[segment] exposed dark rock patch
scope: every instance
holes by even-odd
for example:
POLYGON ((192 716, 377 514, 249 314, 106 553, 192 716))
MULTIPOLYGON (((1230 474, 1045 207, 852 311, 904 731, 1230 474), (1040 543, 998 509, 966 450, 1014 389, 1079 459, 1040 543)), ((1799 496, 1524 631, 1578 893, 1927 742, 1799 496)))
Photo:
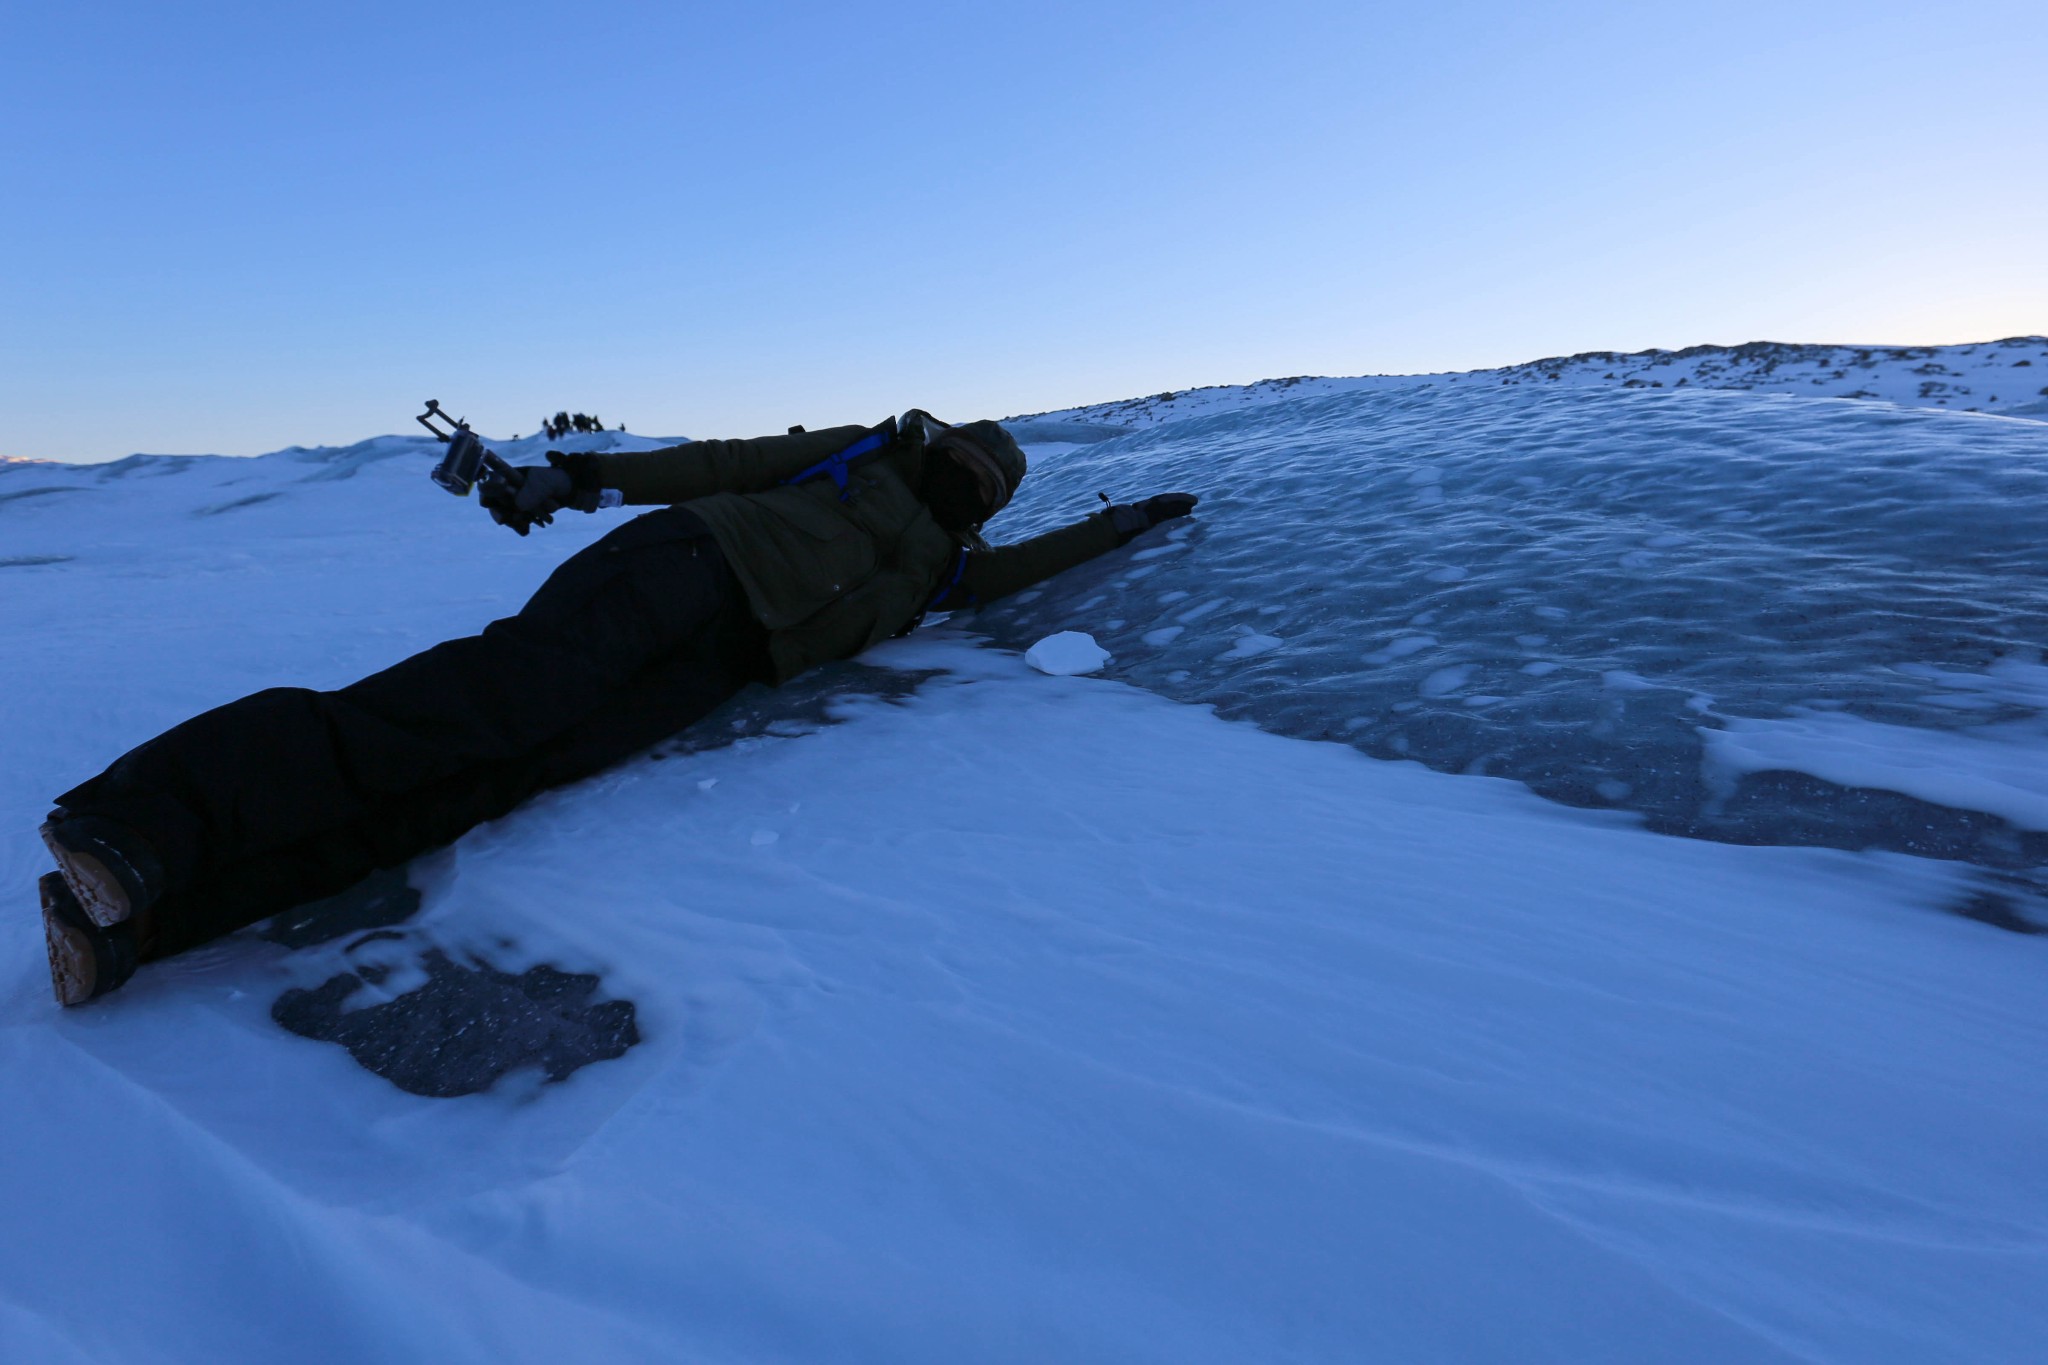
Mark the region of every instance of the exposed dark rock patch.
POLYGON ((394 960, 410 956, 417 932, 395 928, 416 913, 422 898, 402 867, 376 872, 349 890, 274 917, 257 931, 262 938, 298 951, 355 935, 342 951, 349 967, 314 989, 292 988, 277 999, 271 1010, 274 1021, 299 1036, 342 1044, 360 1064, 413 1094, 450 1098, 487 1089, 507 1072, 537 1067, 553 1082, 591 1062, 614 1058, 638 1041, 634 1004, 628 1001, 591 1002, 600 984, 597 975, 568 973, 543 965, 515 976, 469 954, 459 963, 441 948, 423 945, 416 957, 426 983, 388 1000, 348 1008, 351 998, 390 979, 394 960), (396 953, 363 951, 390 944, 402 945, 396 953))
MULTIPOLYGON (((595 974, 567 973, 543 964, 515 976, 477 959, 458 964, 439 948, 430 948, 419 960, 429 979, 418 988, 381 1003, 348 1010, 347 1001, 366 986, 380 984, 390 969, 371 965, 336 975, 317 988, 289 990, 272 1005, 273 1020, 296 1035, 343 1045, 359 1063, 409 1093, 448 1099, 486 1090, 509 1072, 537 1066, 550 1082, 560 1081, 588 1063, 619 1057, 640 1040, 631 1001, 592 1001, 600 981, 595 974)), ((401 936, 380 930, 355 945, 401 936)))

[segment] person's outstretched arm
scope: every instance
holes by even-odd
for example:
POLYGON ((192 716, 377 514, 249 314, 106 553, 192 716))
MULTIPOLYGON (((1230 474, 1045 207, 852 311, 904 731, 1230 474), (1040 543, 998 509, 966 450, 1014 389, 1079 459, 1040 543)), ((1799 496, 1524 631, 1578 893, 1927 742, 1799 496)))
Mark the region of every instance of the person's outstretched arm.
POLYGON ((550 525, 554 514, 566 509, 588 513, 622 504, 665 505, 725 492, 745 493, 769 490, 860 440, 871 428, 844 426, 818 431, 740 440, 708 440, 638 452, 547 452, 548 465, 511 468, 504 483, 481 495, 493 518, 524 537, 534 525, 550 525))
POLYGON ((640 452, 597 452, 564 458, 569 461, 588 461, 588 474, 571 469, 579 486, 590 480, 603 489, 618 489, 626 505, 671 504, 722 492, 748 493, 764 491, 857 442, 869 428, 843 425, 811 432, 746 439, 701 441, 640 452))
POLYGON ((1124 544, 1160 522, 1187 515, 1199 501, 1194 495, 1182 493, 1160 494, 1137 503, 1117 505, 1064 527, 1012 544, 981 551, 967 551, 950 567, 930 610, 958 610, 987 603, 1023 589, 1124 544))

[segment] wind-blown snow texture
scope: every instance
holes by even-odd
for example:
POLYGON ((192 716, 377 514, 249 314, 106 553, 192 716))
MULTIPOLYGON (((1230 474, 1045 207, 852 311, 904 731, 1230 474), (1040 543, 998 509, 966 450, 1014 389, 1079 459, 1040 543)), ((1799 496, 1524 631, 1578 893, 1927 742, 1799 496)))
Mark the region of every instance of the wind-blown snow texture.
MULTIPOLYGON (((1443 770, 1511 776, 1563 801, 1640 809, 1660 829, 1753 842, 1806 841, 1931 853, 2016 871, 2042 861, 2046 823, 1982 780, 1966 739, 1998 738, 2035 763, 2048 755, 2048 672, 2036 662, 2048 623, 2048 424, 1869 403, 1705 390, 1432 387, 1351 392, 1216 411, 1064 450, 1024 485, 1016 517, 1027 526, 1056 523, 1085 509, 1099 488, 1121 497, 1169 486, 1203 493, 1201 517, 1122 561, 1085 567, 1024 602, 993 607, 978 618, 1006 645, 1085 622, 1117 660, 1110 673, 1302 736, 1345 739, 1378 756, 1411 756, 1443 770), (1734 746, 1705 747, 1720 727, 1799 722, 1822 711, 1844 737, 1869 723, 1920 727, 1958 773, 1931 783, 1912 765, 1805 763, 1747 764, 1734 746)), ((2048 776, 2012 776, 2037 804, 2048 800, 2048 776)))
POLYGON ((1205 490, 1203 509, 1003 614, 967 616, 730 708, 648 758, 540 800, 413 867, 419 913, 370 935, 331 937, 284 922, 154 967, 90 1010, 50 1006, 33 906, 47 796, 190 712, 270 684, 334 686, 503 613, 621 514, 571 518, 521 541, 425 483, 428 443, 403 438, 247 460, 145 458, 94 468, 22 464, 0 472, 0 679, 11 706, 0 771, 0 1051, 13 1096, 0 1123, 0 1360, 2034 1361, 2048 1332, 2048 1031, 2039 1008, 2048 942, 1990 927, 2027 928, 2030 839, 2042 828, 2039 560, 2028 545, 2048 424, 1852 400, 1587 387, 1406 385, 1258 402, 1112 433, 1067 418, 1042 428, 1016 531, 1083 511, 1095 491, 1205 490), (458 1101, 412 1096, 273 1021, 272 1002, 354 970, 372 1007, 472 957, 505 974, 597 976, 592 1002, 635 1001, 641 1044, 550 1085, 533 1069, 458 1101), (1965 860, 1658 837, 1635 815, 1727 834, 1865 842, 1908 792, 1965 860), (1062 628, 1091 633, 1113 653, 1104 679, 1040 675, 1010 651, 1062 628), (1386 761, 1291 731, 1464 768, 1482 745, 1488 778, 1386 761), (1510 772, 1564 796, 1633 810, 1572 809, 1500 778, 1510 772))

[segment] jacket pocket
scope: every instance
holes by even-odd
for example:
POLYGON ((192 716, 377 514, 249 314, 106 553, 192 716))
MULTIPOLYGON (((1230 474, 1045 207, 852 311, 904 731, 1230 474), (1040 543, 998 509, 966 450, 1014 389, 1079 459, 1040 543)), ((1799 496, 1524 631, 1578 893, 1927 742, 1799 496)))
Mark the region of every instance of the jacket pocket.
POLYGON ((796 623, 866 581, 877 568, 877 553, 872 538, 835 509, 814 499, 809 493, 791 489, 752 498, 766 515, 757 519, 762 543, 744 555, 761 600, 764 623, 774 630, 796 623))
POLYGON ((829 542, 847 534, 859 534, 859 530, 849 517, 840 512, 836 504, 822 501, 808 491, 793 489, 787 492, 759 496, 762 504, 776 515, 798 527, 816 539, 829 542))

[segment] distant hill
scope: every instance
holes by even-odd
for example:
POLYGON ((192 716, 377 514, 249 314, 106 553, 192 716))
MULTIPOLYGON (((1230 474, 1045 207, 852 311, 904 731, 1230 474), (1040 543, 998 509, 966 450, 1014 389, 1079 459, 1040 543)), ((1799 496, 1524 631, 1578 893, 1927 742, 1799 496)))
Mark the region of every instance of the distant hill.
POLYGON ((1594 352, 1548 358, 1496 369, 1423 375, 1332 377, 1302 376, 1261 380, 1247 385, 1204 387, 1026 415, 1008 420, 1034 426, 1047 423, 1045 439, 1059 439, 1049 425, 1067 423, 1129 429, 1289 398, 1366 389, 1451 385, 1509 386, 1535 384, 1637 388, 1707 387, 1865 400, 2015 416, 2048 417, 2048 336, 2035 335, 1947 346, 1808 345, 1761 341, 1734 346, 1705 345, 1628 353, 1594 352))

